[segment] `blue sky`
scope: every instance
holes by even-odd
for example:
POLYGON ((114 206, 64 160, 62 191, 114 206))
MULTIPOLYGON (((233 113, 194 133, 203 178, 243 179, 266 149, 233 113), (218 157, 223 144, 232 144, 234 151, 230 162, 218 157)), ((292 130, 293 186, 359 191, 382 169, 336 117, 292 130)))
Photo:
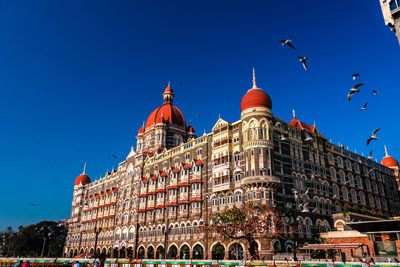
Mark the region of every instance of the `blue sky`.
POLYGON ((294 107, 298 118, 311 125, 315 121, 320 132, 334 142, 348 145, 352 151, 370 153, 364 142, 374 128, 380 127, 379 140, 370 145, 379 161, 384 155, 383 144, 388 145, 389 153, 395 157, 400 158, 396 105, 400 96, 398 85, 400 48, 394 34, 384 24, 378 1, 353 0, 319 1, 121 1, 98 1, 0 1, 0 163, 2 191, 0 197, 0 231, 8 226, 26 225, 47 219, 58 220, 69 217, 74 179, 82 172, 83 164, 87 160, 87 172, 93 181, 119 162, 107 155, 113 153, 122 160, 128 153, 139 128, 152 110, 162 103, 161 94, 170 80, 175 93, 175 103, 182 111, 187 121, 191 120, 197 132, 210 131, 219 114, 225 119, 232 122, 240 118, 240 99, 251 86, 251 69, 255 66, 258 86, 264 89, 272 98, 274 115, 287 121, 291 120, 294 107), (355 72, 361 73, 360 81, 367 83, 349 104, 346 100, 347 92, 354 84, 350 75, 355 72), (309 56, 309 71, 305 72, 295 56, 309 56), (298 50, 280 46, 279 39, 290 38, 298 50), (365 112, 358 111, 367 100, 370 108, 365 112), (382 92, 377 96, 372 95, 371 88, 382 92))

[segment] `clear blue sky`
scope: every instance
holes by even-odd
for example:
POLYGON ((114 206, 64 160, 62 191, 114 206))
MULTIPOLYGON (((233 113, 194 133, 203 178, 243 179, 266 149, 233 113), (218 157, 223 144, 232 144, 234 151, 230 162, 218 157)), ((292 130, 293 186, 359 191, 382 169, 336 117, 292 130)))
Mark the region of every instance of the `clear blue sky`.
POLYGON ((291 120, 294 107, 298 118, 311 125, 316 120, 318 130, 335 143, 341 142, 360 152, 370 153, 364 142, 374 128, 381 127, 379 141, 372 144, 374 156, 380 160, 384 154, 383 145, 387 143, 390 154, 400 159, 397 109, 400 93, 398 86, 400 49, 394 34, 384 24, 378 1, 352 0, 324 1, 318 0, 262 1, 0 1, 0 175, 2 192, 0 196, 0 231, 9 225, 15 227, 45 220, 59 220, 69 217, 74 178, 82 172, 83 164, 87 160, 87 172, 92 180, 118 164, 108 154, 113 153, 122 159, 126 156, 142 123, 153 109, 162 103, 161 94, 170 79, 176 96, 175 102, 182 111, 187 121, 191 120, 197 132, 210 131, 219 114, 225 119, 232 122, 240 118, 240 98, 251 86, 251 68, 256 68, 258 86, 264 89, 272 98, 274 115, 287 121, 291 120), (348 104, 345 96, 354 83, 351 76, 353 72, 361 73, 360 80, 367 85, 348 104), (290 37, 298 49, 282 48, 278 40, 290 37), (309 56, 309 71, 305 72, 295 56, 309 56), (365 112, 358 111, 365 101, 369 101, 369 110, 365 112), (382 92, 379 96, 371 96, 372 87, 382 92), (30 201, 38 206, 29 206, 30 201))

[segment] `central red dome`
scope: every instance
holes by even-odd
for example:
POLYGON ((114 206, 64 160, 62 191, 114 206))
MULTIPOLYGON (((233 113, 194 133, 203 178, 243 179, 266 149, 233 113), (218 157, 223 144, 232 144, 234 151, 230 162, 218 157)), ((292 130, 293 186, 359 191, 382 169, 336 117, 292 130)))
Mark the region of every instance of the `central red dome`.
POLYGON ((387 156, 383 158, 380 164, 381 164, 387 167, 399 167, 399 164, 397 160, 390 156, 387 156))
POLYGON ((266 93, 262 90, 258 88, 253 88, 248 91, 243 97, 241 101, 240 106, 242 112, 247 109, 249 108, 260 107, 264 107, 270 109, 272 109, 272 102, 268 94, 266 93))
POLYGON ((82 183, 82 185, 86 185, 90 183, 91 183, 91 181, 89 177, 89 176, 84 173, 80 175, 76 178, 75 183, 75 185, 78 185, 82 183))
POLYGON ((149 116, 146 122, 145 128, 146 127, 147 128, 153 125, 158 123, 167 122, 183 128, 185 128, 186 127, 184 118, 182 112, 176 107, 169 103, 164 103, 164 104, 153 111, 149 116))

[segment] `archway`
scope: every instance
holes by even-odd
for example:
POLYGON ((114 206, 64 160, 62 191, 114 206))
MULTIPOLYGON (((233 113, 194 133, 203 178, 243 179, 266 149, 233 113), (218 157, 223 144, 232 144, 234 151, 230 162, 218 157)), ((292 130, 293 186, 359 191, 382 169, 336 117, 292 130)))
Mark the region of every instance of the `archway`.
POLYGON ((190 257, 190 249, 187 245, 183 245, 180 250, 180 258, 183 259, 189 259, 190 257))
POLYGON ((100 254, 100 248, 97 248, 96 251, 96 256, 99 256, 100 254))
POLYGON ((73 249, 70 249, 69 254, 69 258, 72 258, 73 256, 73 249))
POLYGON ((192 258, 195 259, 203 259, 204 255, 203 257, 203 247, 199 244, 197 244, 197 245, 193 247, 193 253, 192 258))
POLYGON ((89 254, 94 255, 94 248, 91 248, 89 252, 89 254))
POLYGON ((160 245, 160 246, 157 247, 156 251, 156 255, 157 259, 164 259, 164 254, 165 256, 164 251, 165 253, 164 247, 160 245))
POLYGON ((125 258, 126 256, 125 247, 122 247, 119 251, 119 258, 125 258))
POLYGON ((223 260, 225 255, 225 250, 224 246, 223 246, 219 243, 215 245, 214 245, 212 249, 212 259, 215 260, 223 260))
POLYGON ((107 257, 111 257, 112 253, 112 247, 109 247, 107 253, 107 257))
POLYGON ((76 257, 78 254, 78 250, 76 248, 74 251, 74 255, 72 256, 76 257))
POLYGON ((147 250, 147 259, 154 259, 154 248, 151 246, 149 246, 147 250))
POLYGON ((127 258, 131 258, 129 259, 133 258, 133 247, 131 246, 127 249, 127 253, 125 254, 127 254, 127 258))
POLYGON ((106 255, 107 253, 105 246, 102 250, 101 254, 106 255))
POLYGON ((229 260, 242 260, 243 258, 243 247, 239 243, 235 243, 231 245, 228 250, 229 252, 229 260))
POLYGON ((174 245, 173 245, 169 248, 168 253, 168 258, 171 259, 176 259, 177 257, 177 247, 174 245))
POLYGON ((137 257, 138 255, 138 259, 144 259, 145 254, 145 250, 144 247, 140 247, 138 250, 137 257))
POLYGON ((82 247, 80 250, 80 254, 79 252, 80 255, 84 253, 84 249, 82 247))
POLYGON ((112 252, 112 256, 113 258, 117 258, 118 256, 118 249, 119 248, 115 247, 112 252))

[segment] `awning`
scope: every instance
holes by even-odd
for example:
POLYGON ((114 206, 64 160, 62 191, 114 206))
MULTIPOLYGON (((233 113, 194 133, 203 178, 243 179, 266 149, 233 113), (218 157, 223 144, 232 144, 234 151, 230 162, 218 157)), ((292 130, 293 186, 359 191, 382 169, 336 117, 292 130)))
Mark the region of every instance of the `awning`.
POLYGON ((300 248, 302 250, 328 250, 332 249, 336 250, 345 249, 354 249, 363 246, 363 244, 361 243, 343 243, 339 244, 309 244, 300 248))
POLYGON ((400 220, 378 220, 377 221, 373 221, 353 222, 349 222, 345 224, 348 226, 362 233, 369 233, 396 232, 400 232, 400 220))

